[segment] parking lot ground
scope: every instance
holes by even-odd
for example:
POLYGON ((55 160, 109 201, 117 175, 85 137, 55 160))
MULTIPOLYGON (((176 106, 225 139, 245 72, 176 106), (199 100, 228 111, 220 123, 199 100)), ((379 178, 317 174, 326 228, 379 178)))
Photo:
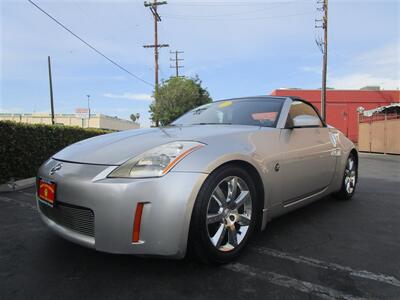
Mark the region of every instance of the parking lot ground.
POLYGON ((205 266, 187 259, 179 261, 107 254, 87 249, 64 240, 51 233, 41 222, 36 211, 33 188, 17 192, 0 194, 0 299, 7 299, 178 299, 361 299, 365 298, 382 299, 400 299, 400 156, 361 154, 359 173, 359 185, 352 201, 339 201, 331 196, 294 212, 276 219, 267 225, 267 230, 257 235, 243 254, 235 263, 219 267, 205 266))

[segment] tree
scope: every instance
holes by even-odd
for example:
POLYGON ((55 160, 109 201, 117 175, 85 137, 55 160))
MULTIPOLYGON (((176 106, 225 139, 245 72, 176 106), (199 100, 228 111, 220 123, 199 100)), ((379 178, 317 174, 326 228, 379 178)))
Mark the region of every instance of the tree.
POLYGON ((212 100, 207 90, 202 87, 200 79, 196 76, 195 78, 177 77, 172 77, 160 85, 158 93, 157 101, 154 101, 150 106, 151 119, 154 123, 158 120, 161 125, 167 125, 180 116, 190 110, 201 105, 211 102, 212 100))
POLYGON ((132 122, 136 122, 140 117, 140 113, 135 113, 137 114, 131 114, 130 117, 131 121, 132 119, 132 122))

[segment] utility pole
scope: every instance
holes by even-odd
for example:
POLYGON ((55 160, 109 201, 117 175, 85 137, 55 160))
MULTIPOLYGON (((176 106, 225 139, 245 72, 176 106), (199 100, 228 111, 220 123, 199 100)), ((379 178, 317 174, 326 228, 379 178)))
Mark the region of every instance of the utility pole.
POLYGON ((185 59, 182 59, 178 58, 178 55, 183 53, 185 52, 181 51, 175 50, 177 51, 170 51, 170 54, 175 54, 175 58, 170 58, 171 63, 172 62, 175 62, 175 65, 170 65, 170 68, 175 68, 176 77, 179 77, 179 68, 183 68, 184 66, 179 65, 179 61, 183 61, 185 59))
MULTIPOLYGON (((149 2, 145 1, 144 4, 145 7, 149 7, 154 19, 154 44, 152 45, 145 45, 142 47, 147 48, 154 48, 155 76, 155 101, 157 102, 158 97, 159 79, 158 75, 159 71, 159 66, 158 61, 159 53, 158 49, 164 47, 169 47, 169 45, 167 44, 158 44, 158 22, 161 22, 161 18, 158 13, 157 10, 157 6, 167 4, 167 1, 159 1, 153 0, 153 2, 149 2)), ((158 120, 156 120, 156 125, 158 128, 158 120)))
POLYGON ((322 7, 317 8, 318 10, 323 12, 322 20, 316 20, 316 22, 320 22, 323 24, 314 26, 317 28, 322 28, 324 32, 323 35, 323 40, 319 39, 316 39, 316 42, 320 49, 323 55, 322 77, 321 98, 321 112, 323 120, 326 121, 326 92, 327 72, 328 38, 328 0, 321 0, 316 3, 318 4, 322 4, 322 7))
POLYGON ((53 91, 52 82, 51 65, 51 60, 49 55, 48 58, 48 65, 49 83, 50 92, 51 108, 51 120, 53 126, 55 124, 54 109, 53 91))
POLYGON ((88 95, 90 94, 86 95, 87 99, 88 113, 88 119, 90 119, 90 95, 88 95))

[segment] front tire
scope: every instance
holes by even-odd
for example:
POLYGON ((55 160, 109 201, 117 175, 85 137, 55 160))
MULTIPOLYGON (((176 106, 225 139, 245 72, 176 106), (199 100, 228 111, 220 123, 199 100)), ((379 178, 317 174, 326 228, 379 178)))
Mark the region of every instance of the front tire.
POLYGON ((215 264, 222 264, 230 262, 239 256, 255 229, 257 223, 259 208, 256 190, 254 183, 249 173, 240 167, 232 165, 228 165, 220 168, 211 173, 204 183, 197 197, 193 210, 190 229, 189 240, 189 252, 203 262, 215 264))
POLYGON ((358 166, 356 158, 356 156, 352 153, 351 152, 347 160, 345 169, 342 181, 342 185, 341 189, 336 195, 338 199, 345 200, 350 200, 354 194, 355 193, 358 177, 358 166))

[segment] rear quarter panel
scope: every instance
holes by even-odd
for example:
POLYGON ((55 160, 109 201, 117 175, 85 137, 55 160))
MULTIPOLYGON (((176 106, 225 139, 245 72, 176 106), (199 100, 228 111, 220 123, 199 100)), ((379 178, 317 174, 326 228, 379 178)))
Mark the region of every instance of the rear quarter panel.
POLYGON ((340 155, 337 156, 337 159, 335 175, 332 181, 331 186, 329 190, 331 192, 336 192, 340 190, 342 183, 345 168, 347 161, 348 156, 349 157, 350 153, 353 149, 357 150, 355 146, 352 141, 347 138, 343 133, 334 127, 330 127, 329 129, 331 133, 336 141, 337 145, 337 149, 339 150, 340 155))

